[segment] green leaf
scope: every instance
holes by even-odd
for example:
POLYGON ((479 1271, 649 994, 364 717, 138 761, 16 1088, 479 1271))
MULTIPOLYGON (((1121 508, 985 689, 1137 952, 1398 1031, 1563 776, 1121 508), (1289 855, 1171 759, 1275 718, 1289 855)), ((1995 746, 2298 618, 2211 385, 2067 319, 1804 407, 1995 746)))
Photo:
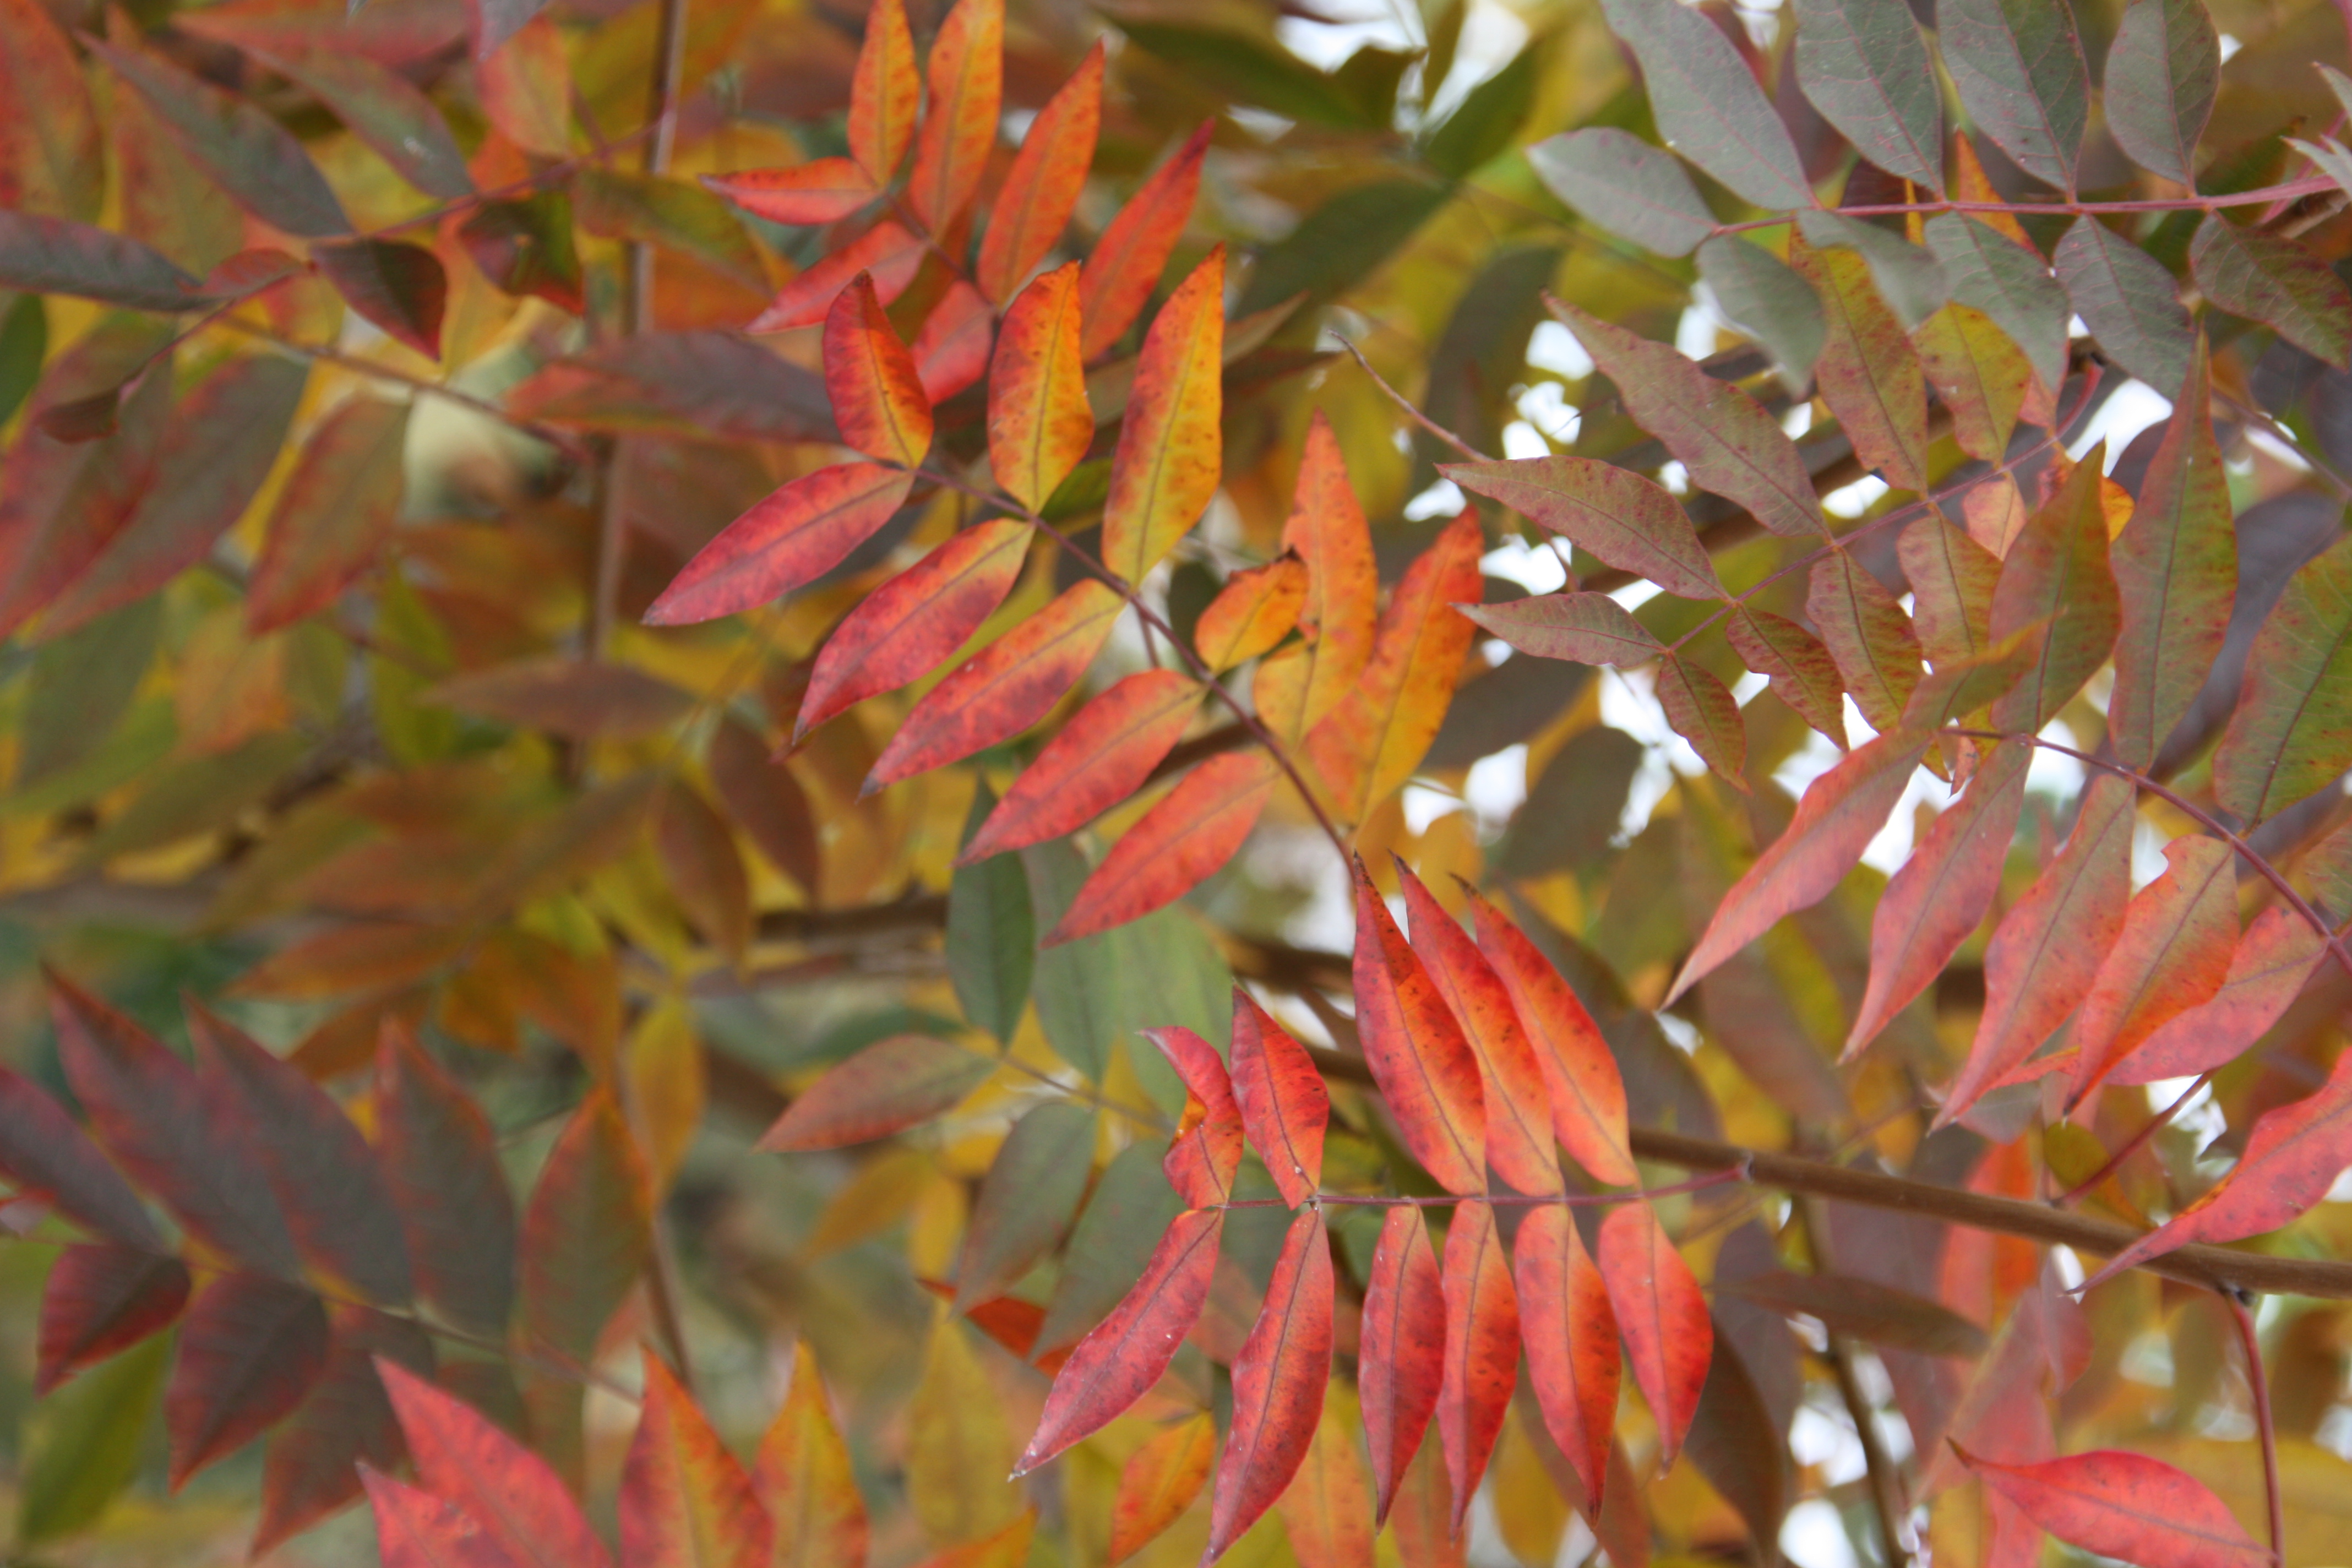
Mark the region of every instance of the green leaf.
POLYGON ((657 244, 698 259, 718 272, 752 289, 765 290, 770 283, 754 243, 730 205, 698 184, 659 175, 593 168, 583 171, 574 186, 574 200, 581 228, 596 237, 657 244))
POLYGON ((2122 369, 2155 388, 2180 386, 2189 372, 2191 326, 2170 274, 2137 247, 2087 216, 2077 220, 2060 241, 2053 258, 2068 299, 2103 349, 2122 369))
POLYGON ((1800 209, 1816 203, 1788 132, 1731 42, 1704 15, 1674 0, 1603 0, 1603 11, 1611 27, 1638 58, 1658 129, 1665 142, 1738 195, 1767 210, 1800 209))
POLYGON ((1914 595, 1914 625, 1926 657, 1937 667, 1974 656, 1989 645, 1991 604, 2001 570, 2001 561, 1943 517, 1931 512, 1906 527, 1897 542, 1898 559, 1914 595))
POLYGON ((2186 185, 2193 185, 2194 153, 2212 108, 2221 63, 2216 29, 2201 0, 2137 0, 2124 11, 2107 57, 2103 84, 2107 127, 2126 153, 2147 169, 2186 185))
POLYGON ((38 384, 47 350, 47 321, 45 305, 39 295, 27 293, 12 300, 0 319, 0 426, 5 426, 38 384))
POLYGON ((1799 87, 1827 121, 1852 142, 1862 156, 1886 172, 1942 194, 1943 146, 1939 89, 1932 61, 1909 6, 1902 0, 1797 0, 1795 60, 1799 87))
POLYGON ((1169 1143, 1163 1139, 1142 1139, 1122 1150, 1106 1168, 1067 1245, 1061 1274, 1035 1340, 1034 1354, 1066 1348, 1098 1323, 1137 1282, 1160 1237, 1183 1207, 1162 1171, 1169 1143))
POLYGON ((72 1534, 96 1522, 137 1473, 171 1356, 173 1336, 157 1335, 72 1380, 37 1406, 27 1433, 21 1477, 17 1534, 28 1545, 72 1534))
POLYGON ((0 195, 10 207, 27 212, 89 221, 98 217, 106 195, 106 178, 100 123, 95 116, 80 64, 57 16, 37 0, 0 0, 0 102, 10 106, 5 121, 0 121, 0 195))
POLYGON ((1843 683, 1874 729, 1884 734, 1896 726, 1921 677, 1917 642, 1911 626, 1894 595, 1844 548, 1832 550, 1811 568, 1806 609, 1835 661, 1843 683))
MULTIPOLYGON (((1545 318, 1542 296, 1559 270, 1564 252, 1556 245, 1507 242, 1495 247, 1462 293, 1427 360, 1425 413, 1475 447, 1488 449, 1501 445, 1503 426, 1518 416, 1510 400, 1510 388, 1525 380, 1526 353, 1530 335, 1545 318)), ((1424 440, 1423 447, 1436 456, 1448 450, 1424 440)))
POLYGON ((1596 724, 1571 736, 1530 783, 1527 798, 1492 854, 1493 865, 1513 878, 1534 879, 1562 870, 1590 871, 1602 866, 1612 853, 1630 789, 1647 754, 1640 742, 1612 726, 1596 724))
POLYGON ((189 758, 144 773, 140 793, 81 847, 83 861, 93 865, 120 855, 166 845, 223 826, 265 797, 310 751, 310 742, 299 734, 281 732, 257 736, 229 751, 189 758))
POLYGON ((1394 178, 1375 181, 1343 190, 1307 215, 1288 235, 1260 252, 1236 310, 1244 315, 1271 308, 1303 293, 1310 303, 1330 300, 1367 277, 1407 242, 1450 197, 1444 187, 1419 180, 1394 178))
POLYGON ((1423 157, 1435 168, 1456 178, 1465 177, 1510 148, 1512 140, 1533 110, 1549 39, 1539 37, 1520 51, 1513 59, 1466 95, 1455 110, 1427 141, 1423 157))
POLYGON ((976 1196, 958 1275, 955 1305, 960 1311, 1005 1293, 1060 1241, 1085 1194, 1091 1173, 1097 1124, 1091 1109, 1073 1101, 1041 1104, 1023 1114, 1001 1145, 976 1196))
POLYGON ((1799 215, 1799 229, 1807 243, 1819 248, 1844 247, 1855 251, 1867 262, 1875 285, 1909 331, 1949 300, 1951 288, 1941 263, 1931 252, 1873 224, 1835 213, 1809 211, 1799 215))
POLYGON ((635 1284, 650 1242, 649 1189, 646 1170, 610 1091, 600 1088, 586 1098, 551 1149, 523 1217, 520 1274, 523 1327, 531 1343, 583 1368, 592 1363, 599 1333, 635 1284))
POLYGON ((2193 278, 2214 306, 2271 327, 2290 342, 2339 369, 2352 363, 2352 295, 2326 260, 2294 240, 2250 226, 2240 226, 2216 213, 2206 216, 2190 245, 2189 258, 2193 278))
POLYGON ((1347 129, 1383 129, 1387 123, 1349 83, 1319 70, 1270 41, 1231 30, 1121 18, 1117 24, 1129 39, 1149 53, 1180 68, 1194 84, 1218 94, 1300 121, 1347 129))
POLYGON ((1181 1114, 1187 1095, 1181 1081, 1160 1050, 1138 1046, 1139 1030, 1171 1025, 1187 1027, 1224 1051, 1229 1047, 1234 976, 1201 920, 1183 908, 1171 906, 1114 931, 1119 947, 1122 1018, 1118 1037, 1128 1045, 1130 1066, 1155 1104, 1172 1115, 1181 1114))
POLYGON ((1779 257, 1738 235, 1711 237, 1699 246, 1696 258, 1699 270, 1727 319, 1762 345, 1772 356, 1782 383, 1794 394, 1801 394, 1810 384, 1827 333, 1821 301, 1809 285, 1779 257))
MULTIPOLYGON (((1093 1082, 1101 1082, 1112 1043, 1124 1030, 1121 945, 1114 931, 1037 950, 1030 988, 1047 1042, 1060 1057, 1093 1082)), ((1027 877, 1031 907, 1040 929, 1050 931, 1075 898, 1090 870, 1084 858, 1066 838, 1022 849, 1019 858, 1027 877)))
POLYGON ((438 108, 403 75, 361 54, 328 47, 261 49, 246 47, 277 71, 306 89, 420 193, 445 202, 473 195, 475 187, 462 153, 438 108))
POLYGON ((1822 300, 1827 330, 1824 346, 1816 366, 1821 396, 1853 443, 1856 457, 1898 489, 1923 492, 1927 488, 1927 411, 1925 385, 1918 354, 1873 281, 1867 263, 1851 249, 1819 250, 1801 242, 1791 245, 1791 263, 1822 300))
MULTIPOLYGON (((946 957, 951 984, 965 1018, 1008 1044, 1028 1003, 1034 954, 1034 931, 1026 879, 1019 858, 1000 854, 955 869, 950 884, 946 931, 946 957)), ((995 805, 994 797, 983 784, 976 791, 962 841, 967 843, 995 805)))
POLYGON ((0 209, 0 284, 30 294, 63 294, 142 310, 183 311, 207 302, 200 283, 161 254, 135 239, 60 218, 0 209))
POLYGON ((2119 626, 2118 595, 2108 563, 2108 538, 2101 494, 2103 449, 2095 446, 2055 495, 2028 521, 2008 551, 1992 604, 1990 632, 1997 643, 2037 624, 2048 623, 2035 668, 2018 689, 1994 706, 1993 721, 2002 729, 2035 733, 2077 692, 2110 655, 2119 626))
POLYGON ((1559 200, 1592 223, 1661 256, 1683 256, 1706 239, 1717 223, 1677 159, 1627 132, 1612 126, 1564 132, 1528 147, 1526 157, 1538 177, 1559 200))
POLYGON ((18 731, 18 764, 13 788, 20 790, 68 771, 100 751, 127 713, 154 655, 161 626, 161 601, 151 596, 38 647, 26 679, 18 731))
POLYGON ((1942 56, 1969 117, 2028 174, 2070 192, 2074 187, 2075 162, 2088 118, 2088 77, 2070 8, 2041 0, 1939 0, 1937 14, 1942 56))
POLYGON ((1973 218, 1948 213, 1930 217, 1926 226, 1927 245, 1943 266, 1953 300, 1988 315, 2024 352, 2044 386, 2055 392, 2062 384, 2067 362, 2069 302, 2065 292, 2041 257, 1973 218))
POLYGON ((2245 682, 2214 760, 2215 792, 2221 805, 2249 825, 2267 818, 2333 782, 2352 761, 2352 540, 2335 544, 2297 572, 2255 637, 2248 658, 2245 682))
POLYGON ((1956 301, 1948 303, 1916 329, 1914 338, 1928 384, 1952 416, 1954 439, 1963 451, 1981 461, 1999 462, 2004 456, 2035 374, 2021 349, 1984 313, 1956 301))

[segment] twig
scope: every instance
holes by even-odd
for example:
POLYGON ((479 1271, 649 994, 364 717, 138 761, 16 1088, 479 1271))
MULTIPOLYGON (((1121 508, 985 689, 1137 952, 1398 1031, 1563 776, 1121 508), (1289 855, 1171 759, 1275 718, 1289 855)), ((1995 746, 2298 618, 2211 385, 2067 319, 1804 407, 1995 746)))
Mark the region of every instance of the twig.
MULTIPOLYGON (((1864 1453, 1866 1476, 1880 1531, 1885 1568, 1906 1568, 1911 1558, 1902 1538, 1900 1525, 1904 1511, 1899 1478, 1881 1439, 1872 1405, 1855 1370, 1852 1351, 1844 1337, 1833 1331, 1827 1332, 1824 1353, 1864 1453)), ((1828 1227, 1817 1201, 1798 1205, 1816 1271, 1828 1274, 1836 1268, 1828 1227)))
POLYGON ((1430 434, 1470 460, 1486 462, 1495 460, 1472 446, 1454 432, 1436 423, 1384 379, 1352 341, 1333 331, 1332 336, 1342 344, 1380 391, 1411 419, 1430 434))
POLYGON ((2256 1323, 2242 1292, 2224 1290, 2221 1295, 2237 1326, 2245 1358, 2254 1417, 2260 1439, 2263 1465, 2271 1552, 2274 1562, 2284 1563, 2284 1509, 2274 1420, 2256 1323))
POLYGON ((2161 1112, 2153 1117, 2090 1175, 2051 1201, 2058 1207, 2068 1207, 2097 1188, 2163 1127, 2169 1124, 2210 1081, 2215 1072, 2210 1068, 2195 1079, 2191 1086, 2161 1112))

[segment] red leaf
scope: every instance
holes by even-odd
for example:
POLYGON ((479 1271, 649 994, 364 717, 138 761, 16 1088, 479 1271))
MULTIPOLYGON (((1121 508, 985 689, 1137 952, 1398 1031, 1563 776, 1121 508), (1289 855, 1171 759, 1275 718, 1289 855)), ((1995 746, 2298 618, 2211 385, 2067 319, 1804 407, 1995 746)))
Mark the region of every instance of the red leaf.
POLYGON ((1071 263, 1040 277, 1021 291, 1006 312, 989 367, 987 431, 992 473, 998 486, 1025 509, 1039 510, 1083 458, 1094 437, 1095 421, 1088 400, 1079 348, 1076 264, 1071 263))
POLYGON ((1079 582, 943 679, 914 706, 871 770, 864 790, 868 794, 894 782, 955 762, 1016 734, 1043 719, 1086 671, 1126 606, 1122 596, 1098 581, 1079 582))
POLYGON ((325 1367, 331 1338, 327 1316, 318 1298, 307 1289, 251 1274, 231 1273, 217 1279, 196 1297, 180 1333, 176 1363, 163 1397, 164 1424, 170 1439, 170 1484, 175 1492, 194 1473, 234 1451, 298 1407, 325 1367))
POLYGON ((990 207, 989 223, 975 262, 974 279, 981 290, 992 300, 1004 300, 1063 237, 1093 161, 1100 119, 1104 54, 1098 39, 1076 69, 1036 114, 990 207))
POLYGON ((1387 1520, 1398 1559, 1417 1568, 1466 1568, 1468 1541, 1454 1528, 1454 1510, 1443 1459, 1436 1445, 1426 1445, 1412 1458, 1401 1479, 1392 1513, 1387 1520))
POLYGON ((1980 763, 1959 800, 1937 817, 1889 883, 1873 915, 1869 982, 1844 1045, 1844 1058, 1849 1060, 1868 1045, 1891 1018, 1931 984, 1960 944, 1976 929, 1999 889, 2000 874, 2023 803, 2024 783, 2032 748, 2020 740, 2000 742, 1980 763))
POLYGON ((117 1171, 47 1092, 14 1071, 0 1067, 0 1174, 5 1174, 19 1197, 37 1197, 48 1203, 88 1231, 136 1250, 157 1254, 166 1250, 164 1240, 137 1196, 117 1171))
POLYGON ((795 1343, 793 1375, 783 1404, 761 1441, 751 1475, 751 1485, 776 1525, 776 1568, 864 1568, 869 1532, 866 1510, 856 1484, 850 1457, 831 1414, 814 1357, 804 1341, 795 1343))
POLYGON ((1628 1148, 1625 1090, 1611 1048, 1576 994, 1518 927, 1484 898, 1466 889, 1480 949, 1510 994, 1516 1012, 1528 1035, 1547 1089, 1555 1137, 1594 1179, 1620 1186, 1639 1181, 1628 1148))
POLYGON ((1296 625, 1307 591, 1308 574, 1304 561, 1287 552, 1266 564, 1234 573, 1196 621, 1193 636, 1196 647, 1212 669, 1223 671, 1274 648, 1296 625))
POLYGON ((933 424, 930 407, 912 357, 881 308, 870 272, 860 272, 835 300, 827 311, 823 336, 823 362, 828 395, 844 443, 869 457, 904 468, 917 467, 930 447, 933 424))
POLYGON ((2162 1024, 2216 995, 2227 975, 2239 938, 2234 855, 2230 847, 2212 837, 2182 837, 2165 845, 2167 869, 2131 900, 2114 944, 2109 948, 2075 1018, 2071 1038, 2079 1054, 2069 1105, 2076 1104, 2116 1062, 2134 1052, 2162 1024))
POLYGON ((1548 1093, 1537 1058, 1506 986, 1469 936, 1400 858, 1396 862, 1416 956, 1458 1026, 1477 1063, 1486 1112, 1486 1157, 1494 1171, 1523 1194, 1549 1194, 1561 1191, 1560 1173, 1554 1150, 1548 1093))
POLYGON ((1157 1434, 1133 1453, 1123 1467, 1112 1508, 1108 1561, 1118 1564, 1159 1536, 1191 1506, 1206 1479, 1214 1452, 1216 1435, 1213 1420, 1204 1411, 1157 1434))
POLYGON ((64 1247, 52 1265, 42 1292, 35 1393, 44 1396, 75 1373, 160 1331, 179 1318, 192 1289, 189 1272, 177 1258, 111 1245, 79 1245, 64 1247))
POLYGON ((1159 1380, 1199 1317, 1215 1266, 1224 1211, 1194 1208, 1180 1215, 1161 1239, 1136 1285, 1105 1320, 1078 1342, 1055 1379, 1034 1434, 1013 1472, 1016 1478, 1039 1467, 1127 1410, 1159 1380))
POLYGON ((382 1359, 376 1363, 424 1489, 471 1516, 511 1560, 528 1568, 612 1568, 613 1558, 552 1468, 471 1407, 394 1363, 382 1359))
POLYGON ((1079 288, 1083 319, 1082 353, 1087 362, 1097 359, 1129 330, 1157 287, 1167 262, 1189 222, 1213 122, 1204 121, 1172 156, 1147 179, 1103 231, 1084 264, 1079 288))
POLYGON ((1548 1431, 1572 1466, 1588 1499, 1586 1511, 1597 1514, 1603 1494, 1622 1374, 1618 1331, 1606 1285, 1577 1231, 1573 1217, 1565 1205, 1545 1205, 1528 1210, 1514 1239, 1514 1279, 1530 1379, 1548 1431))
POLYGON ((418 245, 371 239, 313 246, 310 260, 356 313, 400 342, 432 360, 440 358, 440 332, 447 295, 447 277, 435 252, 418 245))
POLYGON ((1885 822, 1925 750, 1919 740, 1899 734, 1882 735, 1853 752, 1808 786, 1789 826, 1727 892, 1666 996, 1669 1005, 1697 981, 1769 930, 1783 916, 1820 901, 1846 876, 1885 822))
POLYGON ((645 1394, 640 1421, 625 1462, 617 1502, 622 1556, 635 1568, 770 1568, 776 1531, 743 1469, 668 1368, 648 1351, 645 1356, 645 1394))
POLYGON ((739 171, 722 175, 704 174, 701 184, 755 216, 779 224, 801 226, 827 224, 850 216, 880 195, 879 187, 865 170, 850 158, 824 157, 794 166, 739 171))
POLYGON ((829 467, 789 482, 738 518, 701 550, 645 613, 646 625, 694 625, 764 604, 803 586, 830 571, 887 521, 910 491, 914 477, 903 469, 859 461, 829 467))
POLYGON ((861 700, 919 679, 962 646, 997 609, 1018 578, 1032 537, 1029 524, 998 518, 961 531, 918 563, 864 598, 832 634, 815 662, 794 723, 794 741, 861 700))
POLYGON ((515 1289, 517 1221, 491 1128, 481 1111, 400 1026, 387 1024, 377 1054, 374 1106, 379 1153, 402 1224, 415 1280, 422 1295, 453 1323, 477 1334, 503 1338, 515 1289))
POLYGON ((911 347, 923 391, 934 407, 975 384, 987 373, 996 322, 994 313, 985 298, 968 282, 956 280, 928 315, 911 347))
POLYGON ((2049 621, 2037 666, 2020 687, 1993 706, 1992 720, 2001 729, 2035 732, 2063 706, 2108 658, 2120 625, 2119 595, 2108 563, 2108 536, 2101 492, 2103 447, 2088 452, 2056 494, 2035 513, 2008 549, 1991 607, 1990 636, 1997 641, 2037 622, 2049 621))
POLYGON ((1359 1376, 1375 1492, 1376 1520, 1386 1521, 1402 1478, 1436 1409, 1446 1356, 1448 1308, 1423 1219, 1418 1206, 1396 1206, 1385 1216, 1364 1293, 1359 1376))
POLYGON ((649 1246, 651 1197, 647 1173, 609 1088, 591 1089, 555 1142, 540 1173, 523 1219, 520 1276, 522 1331, 539 1353, 552 1351, 580 1367, 591 1365, 603 1328, 634 1286, 649 1246))
POLYGON ((1178 671, 1155 669, 1126 677, 1097 696, 1069 719, 1018 777, 957 859, 959 867, 1070 833, 1137 793, 1182 735, 1199 707, 1202 690, 1198 682, 1178 671))
POLYGON ((264 1459, 260 1516, 250 1550, 257 1556, 356 1500, 362 1493, 361 1470, 398 1466, 407 1457, 397 1423, 373 1362, 383 1353, 424 1374, 434 1365, 433 1342, 416 1321, 352 1306, 336 1315, 326 1367, 296 1415, 270 1435, 264 1459))
POLYGON ((1713 1352, 1713 1326, 1698 1284, 1646 1203, 1634 1203, 1614 1209, 1602 1223, 1598 1249, 1600 1269, 1627 1350, 1633 1376, 1658 1425, 1661 1440, 1660 1470, 1669 1468, 1695 1415, 1713 1352))
POLYGON ((1365 1056, 1409 1152, 1447 1190, 1460 1194, 1486 1191, 1486 1114, 1478 1065, 1459 1026, 1358 859, 1354 869, 1357 930, 1352 967, 1358 1026, 1365 1056))
POLYGON ((362 1464, 357 1473, 368 1494, 377 1532, 377 1548, 383 1568, 518 1568, 523 1562, 502 1548, 472 1516, 450 1503, 362 1464))
POLYGON ((852 82, 846 132, 853 157, 876 185, 887 184, 895 174, 915 133, 921 84, 915 65, 911 35, 902 0, 873 0, 852 82))
POLYGON ((1222 443, 1224 247, 1219 244, 1167 299, 1145 336, 1111 463, 1099 550, 1105 565, 1129 583, 1138 584, 1199 520, 1222 481, 1222 443))
POLYGON ((1503 503, 1608 564, 1649 579, 1669 593, 1694 599, 1723 598, 1724 587, 1687 515, 1671 492, 1642 475, 1599 459, 1562 455, 1518 459, 1438 465, 1441 472, 1466 489, 1503 503))
POLYGON ((1002 89, 1003 0, 959 0, 934 38, 928 65, 928 110, 919 126, 905 195, 913 212, 933 235, 941 235, 976 195, 997 134, 1002 89))
POLYGON ((1164 1054, 1189 1090, 1186 1108, 1162 1164, 1171 1184, 1187 1207, 1207 1207, 1229 1201, 1243 1147, 1243 1125, 1224 1062, 1208 1042, 1190 1029, 1171 1026, 1141 1031, 1164 1054))
POLYGON ((1319 1189, 1324 1142, 1330 1103, 1328 1091, 1307 1050, 1238 985, 1234 988, 1231 1048, 1233 1092, 1248 1142, 1261 1158, 1285 1202, 1296 1207, 1308 1201, 1319 1189))
POLYGON ((330 605, 371 567, 396 522, 404 496, 404 461, 410 409, 407 405, 375 397, 354 397, 340 405, 311 430, 273 507, 266 543, 247 590, 247 630, 257 635, 294 622, 330 605))
POLYGON ((1233 1367, 1234 1407, 1232 1428, 1219 1468, 1204 1565, 1221 1556, 1280 1497, 1305 1458, 1317 1429, 1330 1373, 1333 1330, 1333 1272, 1322 1211, 1312 1207, 1294 1217, 1274 1267, 1263 1307, 1233 1367))
POLYGON ((1500 1432, 1516 1382, 1519 1345, 1519 1317, 1507 1259, 1488 1204, 1466 1203, 1457 1205, 1444 1244, 1442 1290, 1445 1310, 1446 1342, 1437 1414, 1454 1500, 1453 1529, 1458 1534, 1500 1432))
POLYGON ((2326 936, 2294 910, 2277 904, 2261 913, 2238 941, 2223 984, 2211 998, 2161 1025, 2112 1070, 2107 1080, 2115 1085, 2140 1085, 2171 1078, 2192 1077, 2229 1062, 2252 1045, 2282 1017, 2328 954, 2326 936))
POLYGON ((835 1066, 800 1096, 761 1141, 761 1149, 802 1152, 837 1148, 884 1137, 941 1115, 959 1102, 994 1069, 989 1059, 928 1035, 892 1036, 866 1047, 835 1066))
POLYGON ((1267 754, 1255 749, 1213 757, 1196 766, 1124 834, 1087 879, 1043 945, 1050 946, 1104 931, 1139 918, 1176 900, 1229 863, 1254 826, 1279 774, 1278 764, 1267 754))
POLYGON ((782 288, 767 308, 748 325, 747 331, 764 332, 814 325, 824 320, 838 293, 860 272, 871 274, 878 300, 887 305, 907 289, 929 250, 924 243, 898 222, 885 221, 841 249, 832 252, 807 268, 782 288))
POLYGON ((2130 1561, 2146 1568, 2258 1568, 2273 1561, 2240 1526, 2224 1503, 2200 1483, 2180 1471, 2142 1455, 2119 1451, 2094 1452, 2031 1464, 2006 1465, 1961 1451, 1961 1458, 1986 1484, 2052 1534, 2096 1555, 2130 1561))

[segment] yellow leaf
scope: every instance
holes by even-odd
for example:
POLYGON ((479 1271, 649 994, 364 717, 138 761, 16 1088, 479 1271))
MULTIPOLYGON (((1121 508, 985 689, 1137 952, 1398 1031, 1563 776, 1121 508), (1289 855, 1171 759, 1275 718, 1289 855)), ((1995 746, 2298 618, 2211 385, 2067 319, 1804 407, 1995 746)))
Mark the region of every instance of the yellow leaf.
POLYGON ((1007 1479, 1018 1456, 1018 1447, 1003 1418, 1001 1398, 987 1375, 964 1327, 942 1307, 937 1310, 922 1379, 906 1412, 906 1482, 909 1505, 927 1534, 941 1543, 973 1542, 1007 1528, 1022 1512, 1023 1492, 1007 1479))

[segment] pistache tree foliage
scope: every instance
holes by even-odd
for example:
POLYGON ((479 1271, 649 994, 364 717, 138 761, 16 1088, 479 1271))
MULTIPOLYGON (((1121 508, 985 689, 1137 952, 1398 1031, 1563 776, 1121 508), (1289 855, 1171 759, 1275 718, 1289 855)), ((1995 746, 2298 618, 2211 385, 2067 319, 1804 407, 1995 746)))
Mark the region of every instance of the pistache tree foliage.
POLYGON ((2021 1568, 2069 1553, 2166 1568, 2341 1563, 2352 1551, 2352 542, 2350 12, 2306 0, 0 0, 0 1396, 15 1563, 677 1568, 1779 1564, 2021 1568))

